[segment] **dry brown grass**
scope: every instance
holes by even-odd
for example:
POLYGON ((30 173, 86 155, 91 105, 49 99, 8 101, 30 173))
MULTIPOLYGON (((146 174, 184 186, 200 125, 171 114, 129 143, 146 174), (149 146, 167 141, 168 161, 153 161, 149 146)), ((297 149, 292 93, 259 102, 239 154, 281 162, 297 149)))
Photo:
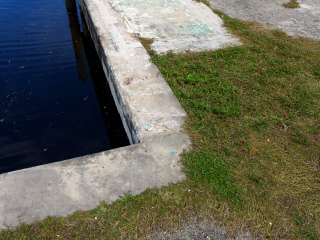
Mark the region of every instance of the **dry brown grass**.
POLYGON ((300 6, 298 2, 296 1, 298 0, 290 0, 289 2, 285 3, 282 4, 283 7, 292 9, 297 8, 301 7, 300 6))

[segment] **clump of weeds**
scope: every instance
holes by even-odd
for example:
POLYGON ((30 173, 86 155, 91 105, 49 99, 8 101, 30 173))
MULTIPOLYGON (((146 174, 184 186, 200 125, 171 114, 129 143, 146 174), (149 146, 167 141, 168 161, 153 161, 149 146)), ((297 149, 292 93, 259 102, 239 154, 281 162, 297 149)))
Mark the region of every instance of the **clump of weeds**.
POLYGON ((297 8, 301 7, 300 6, 298 1, 296 0, 290 0, 289 2, 285 3, 282 4, 283 7, 292 9, 297 8))

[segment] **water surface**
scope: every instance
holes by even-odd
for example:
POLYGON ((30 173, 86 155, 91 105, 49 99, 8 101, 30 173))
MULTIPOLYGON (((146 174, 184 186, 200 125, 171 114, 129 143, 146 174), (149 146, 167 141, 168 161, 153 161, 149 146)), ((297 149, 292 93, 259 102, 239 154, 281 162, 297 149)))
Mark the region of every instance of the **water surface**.
POLYGON ((6 172, 85 155, 123 146, 128 144, 120 119, 116 113, 114 104, 100 66, 90 40, 80 32, 80 27, 76 13, 72 10, 72 1, 56 0, 31 0, 27 1, 15 0, 0 0, 0 173, 6 172), (88 56, 89 61, 84 60, 85 52, 88 56), (71 5, 67 11, 66 2, 71 5), (82 46, 81 39, 84 44, 84 50, 82 46))

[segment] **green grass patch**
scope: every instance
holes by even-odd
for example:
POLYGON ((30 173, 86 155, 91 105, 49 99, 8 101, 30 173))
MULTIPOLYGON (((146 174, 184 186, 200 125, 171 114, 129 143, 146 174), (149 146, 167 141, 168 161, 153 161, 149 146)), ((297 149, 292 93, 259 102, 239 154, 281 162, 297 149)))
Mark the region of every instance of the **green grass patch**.
POLYGON ((148 234, 158 230, 170 232, 180 229, 181 221, 191 221, 193 216, 200 216, 215 220, 226 226, 228 231, 248 230, 260 239, 319 239, 320 229, 320 207, 319 203, 320 177, 320 42, 302 38, 293 38, 277 30, 265 30, 259 25, 230 18, 219 11, 215 11, 219 16, 223 14, 226 28, 244 42, 241 46, 199 53, 158 55, 149 49, 151 59, 157 66, 188 114, 186 128, 192 140, 193 146, 191 151, 182 155, 182 161, 188 180, 184 182, 146 191, 137 197, 127 193, 111 205, 103 202, 95 210, 84 212, 77 212, 66 218, 48 218, 30 225, 23 225, 14 230, 0 231, 0 239, 123 239, 146 238, 148 234))
POLYGON ((230 171, 231 167, 229 161, 220 155, 214 153, 202 152, 192 152, 185 155, 183 163, 186 168, 187 176, 191 179, 198 183, 204 182, 216 195, 220 196, 224 199, 230 201, 233 205, 231 206, 241 206, 243 203, 242 193, 240 188, 236 185, 230 171))
POLYGON ((210 7, 210 4, 208 0, 194 0, 194 1, 202 3, 210 7))
MULTIPOLYGON (((183 163, 190 179, 200 183, 206 183, 219 200, 227 204, 237 213, 242 213, 226 225, 234 230, 233 224, 245 224, 257 234, 264 237, 293 239, 319 236, 319 206, 318 193, 320 189, 319 174, 320 141, 319 120, 320 109, 319 60, 320 47, 319 42, 301 38, 293 38, 277 30, 264 30, 260 25, 236 20, 224 15, 225 26, 242 40, 242 46, 199 53, 158 55, 150 51, 152 61, 157 65, 179 100, 188 113, 187 128, 193 143, 193 151, 183 156, 183 163), (302 225, 294 223, 298 216, 303 216, 304 221, 302 225)), ((218 10, 216 14, 223 15, 218 10)))
POLYGON ((146 50, 150 50, 151 49, 151 45, 154 41, 154 39, 144 38, 140 37, 138 38, 141 43, 146 50))
POLYGON ((292 9, 297 8, 301 7, 300 6, 298 2, 296 1, 298 0, 290 0, 289 2, 285 3, 282 4, 283 7, 292 9))

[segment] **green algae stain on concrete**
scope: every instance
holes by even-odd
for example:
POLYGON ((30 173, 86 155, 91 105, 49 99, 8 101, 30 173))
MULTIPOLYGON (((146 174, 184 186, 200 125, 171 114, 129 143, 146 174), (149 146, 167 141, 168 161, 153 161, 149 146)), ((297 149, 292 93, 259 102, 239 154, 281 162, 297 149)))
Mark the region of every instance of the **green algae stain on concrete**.
POLYGON ((212 28, 202 19, 198 17, 201 12, 195 12, 197 8, 193 8, 193 4, 199 4, 188 1, 158 0, 111 0, 110 3, 113 8, 118 12, 119 12, 125 23, 129 32, 144 38, 157 38, 172 37, 192 35, 201 35, 214 32, 212 28))
POLYGON ((196 2, 192 0, 99 0, 113 9, 117 15, 117 19, 124 23, 129 36, 139 37, 139 39, 152 39, 153 43, 148 45, 148 49, 155 50, 159 55, 171 50, 175 52, 196 52, 216 49, 231 46, 240 45, 240 41, 227 32, 223 25, 223 20, 208 7, 205 4, 196 2))
POLYGON ((188 36, 189 35, 200 35, 205 34, 213 31, 207 26, 209 25, 203 24, 199 24, 197 25, 190 25, 186 27, 182 27, 182 28, 188 36))

